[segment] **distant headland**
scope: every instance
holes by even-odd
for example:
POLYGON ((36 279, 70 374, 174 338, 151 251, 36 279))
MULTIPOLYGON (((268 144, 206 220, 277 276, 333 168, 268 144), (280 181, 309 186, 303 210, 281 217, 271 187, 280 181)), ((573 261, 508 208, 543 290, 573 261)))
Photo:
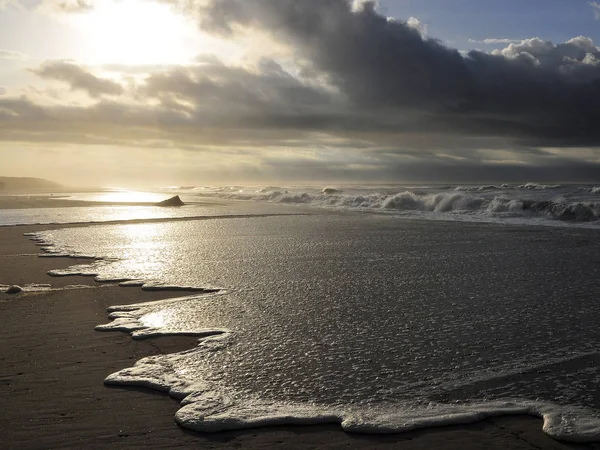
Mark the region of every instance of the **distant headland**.
POLYGON ((0 176, 0 193, 27 192, 46 192, 60 190, 65 188, 61 184, 41 178, 25 177, 4 177, 0 176))

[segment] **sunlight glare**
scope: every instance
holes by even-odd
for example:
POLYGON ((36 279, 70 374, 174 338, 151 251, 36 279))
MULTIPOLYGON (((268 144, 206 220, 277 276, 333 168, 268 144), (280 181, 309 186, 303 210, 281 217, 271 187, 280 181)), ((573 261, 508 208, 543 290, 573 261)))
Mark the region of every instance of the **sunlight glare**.
POLYGON ((140 318, 140 321, 144 327, 157 328, 164 327, 166 322, 169 315, 166 311, 159 311, 151 313, 145 315, 140 318))
POLYGON ((146 0, 130 0, 124 1, 109 0, 98 3, 90 12, 79 15, 74 19, 86 43, 87 62, 98 64, 114 63, 131 65, 152 64, 175 64, 184 63, 199 53, 198 48, 194 48, 198 42, 199 35, 196 31, 193 21, 175 12, 169 5, 146 0))

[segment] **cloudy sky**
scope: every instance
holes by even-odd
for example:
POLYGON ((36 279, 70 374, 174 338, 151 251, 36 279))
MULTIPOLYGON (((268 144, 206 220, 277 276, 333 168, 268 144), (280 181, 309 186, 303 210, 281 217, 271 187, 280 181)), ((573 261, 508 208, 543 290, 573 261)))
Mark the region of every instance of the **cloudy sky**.
POLYGON ((379 2, 337 0, 0 0, 0 175, 37 176, 80 184, 207 184, 289 182, 597 181, 600 177, 600 15, 600 0, 383 0, 379 2))

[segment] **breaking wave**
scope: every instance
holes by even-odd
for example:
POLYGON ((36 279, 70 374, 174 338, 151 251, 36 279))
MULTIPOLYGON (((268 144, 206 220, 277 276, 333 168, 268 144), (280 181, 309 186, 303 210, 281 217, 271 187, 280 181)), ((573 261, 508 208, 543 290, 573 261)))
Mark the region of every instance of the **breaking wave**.
POLYGON ((474 192, 479 192, 497 190, 509 188, 511 188, 507 185, 498 186, 494 185, 482 185, 478 186, 458 186, 453 190, 457 191, 474 192))
POLYGON ((552 185, 548 185, 533 183, 530 182, 523 185, 518 186, 518 189, 537 190, 552 190, 560 188, 564 186, 557 184, 552 185))
MULTIPOLYGON (((408 190, 391 194, 382 193, 348 194, 328 189, 322 191, 308 192, 295 191, 277 188, 273 189, 264 188, 254 192, 234 192, 220 193, 220 196, 230 199, 263 201, 286 204, 301 204, 328 208, 402 213, 415 212, 476 216, 492 218, 513 217, 530 218, 534 217, 569 222, 588 222, 597 221, 600 217, 600 202, 586 201, 571 201, 559 195, 550 200, 521 198, 504 195, 476 195, 479 193, 492 191, 496 189, 507 189, 491 186, 458 187, 449 192, 429 193, 417 190, 408 190)), ((541 186, 529 184, 517 188, 531 190, 554 189, 558 186, 541 186)))

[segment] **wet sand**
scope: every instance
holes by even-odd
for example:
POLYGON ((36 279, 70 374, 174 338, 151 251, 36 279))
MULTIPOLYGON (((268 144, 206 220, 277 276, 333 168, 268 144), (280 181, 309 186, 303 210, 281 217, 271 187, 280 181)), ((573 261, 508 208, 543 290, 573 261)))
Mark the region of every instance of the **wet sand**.
POLYGON ((43 292, 26 292, 14 295, 0 293, 0 406, 0 449, 70 448, 195 448, 218 449, 243 448, 387 448, 410 449, 440 448, 451 449, 551 449, 593 448, 560 443, 543 434, 541 420, 531 417, 509 417, 490 419, 473 425, 438 428, 390 436, 360 435, 345 433, 336 426, 284 427, 211 434, 200 434, 184 430, 173 422, 178 403, 167 395, 144 389, 110 388, 103 385, 104 378, 110 373, 132 365, 135 360, 149 355, 179 351, 195 345, 197 339, 189 337, 162 338, 145 341, 133 341, 127 334, 95 332, 94 325, 108 322, 106 310, 107 306, 168 298, 168 293, 150 292, 96 283, 90 278, 79 277, 53 278, 46 275, 46 271, 73 265, 74 260, 37 257, 38 247, 22 233, 52 228, 48 226, 0 228, 0 284, 49 283, 54 290, 43 292))

